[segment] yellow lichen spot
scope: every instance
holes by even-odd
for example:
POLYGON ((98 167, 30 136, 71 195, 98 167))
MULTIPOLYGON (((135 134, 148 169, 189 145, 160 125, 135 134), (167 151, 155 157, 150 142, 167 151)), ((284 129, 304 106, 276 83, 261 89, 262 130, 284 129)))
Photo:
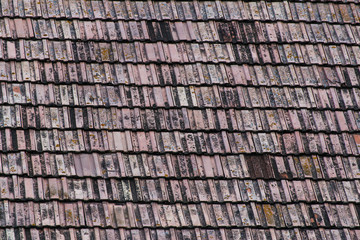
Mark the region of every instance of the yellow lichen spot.
POLYGON ((270 224, 273 224, 273 213, 271 209, 270 205, 264 205, 263 207, 265 216, 267 220, 270 224))

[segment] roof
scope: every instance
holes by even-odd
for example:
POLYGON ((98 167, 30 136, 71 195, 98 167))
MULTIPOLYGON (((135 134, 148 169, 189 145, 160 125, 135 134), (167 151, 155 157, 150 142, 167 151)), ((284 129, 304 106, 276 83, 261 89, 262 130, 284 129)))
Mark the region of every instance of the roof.
POLYGON ((360 233, 360 44, 360 6, 358 1, 167 1, 1 0, 0 8, 0 239, 53 239, 74 240, 157 239, 359 239, 360 233))

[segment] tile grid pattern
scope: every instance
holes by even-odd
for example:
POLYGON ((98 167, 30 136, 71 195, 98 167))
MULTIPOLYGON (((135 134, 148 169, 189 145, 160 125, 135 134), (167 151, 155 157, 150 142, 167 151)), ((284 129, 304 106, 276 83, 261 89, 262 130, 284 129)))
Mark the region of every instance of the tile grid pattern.
POLYGON ((0 239, 53 239, 74 240, 157 239, 360 239, 360 5, 358 0, 309 1, 190 1, 0 0, 0 239))

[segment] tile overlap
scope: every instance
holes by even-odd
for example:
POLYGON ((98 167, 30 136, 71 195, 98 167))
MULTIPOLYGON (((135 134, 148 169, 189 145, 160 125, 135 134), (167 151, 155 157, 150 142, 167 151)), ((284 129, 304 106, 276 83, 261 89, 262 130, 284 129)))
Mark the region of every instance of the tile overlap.
POLYGON ((227 1, 196 1, 40 0, 0 0, 0 239, 53 239, 76 240, 157 239, 338 239, 354 240, 360 238, 360 5, 359 0, 255 1, 249 0, 227 1))

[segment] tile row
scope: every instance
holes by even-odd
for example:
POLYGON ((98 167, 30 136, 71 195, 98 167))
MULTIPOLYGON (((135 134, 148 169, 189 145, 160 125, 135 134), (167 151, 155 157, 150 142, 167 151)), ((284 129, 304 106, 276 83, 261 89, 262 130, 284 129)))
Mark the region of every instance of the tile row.
POLYGON ((202 179, 206 178, 215 179, 288 179, 298 179, 331 180, 341 179, 345 180, 360 179, 360 157, 343 157, 339 156, 327 157, 314 155, 310 156, 287 156, 247 155, 242 154, 223 156, 216 155, 212 156, 200 155, 177 155, 167 154, 161 155, 110 153, 106 154, 90 153, 77 154, 27 153, 23 151, 16 153, 0 154, 0 174, 4 176, 11 175, 21 175, 27 177, 38 177, 42 176, 51 177, 66 176, 76 178, 94 177, 104 179, 131 178, 160 179, 164 178, 175 179, 202 179))
POLYGON ((185 239, 190 240, 198 240, 205 239, 222 240, 245 239, 251 240, 266 239, 274 240, 285 239, 307 239, 314 240, 318 239, 329 240, 358 240, 359 230, 345 228, 339 229, 326 229, 322 228, 314 229, 304 229, 300 228, 288 229, 278 229, 272 228, 266 229, 245 227, 243 228, 204 228, 184 229, 172 228, 164 229, 160 228, 156 229, 149 228, 133 229, 126 229, 122 228, 114 229, 104 229, 96 227, 92 228, 44 228, 40 229, 34 228, 10 228, 0 229, 0 238, 6 240, 35 240, 39 239, 62 240, 110 240, 114 239, 123 240, 181 240, 185 239))
POLYGON ((297 22, 293 23, 283 22, 263 22, 259 21, 247 22, 236 21, 228 22, 223 22, 209 21, 205 22, 199 21, 194 22, 190 21, 178 21, 174 22, 170 21, 95 21, 69 20, 18 18, 13 19, 5 18, 0 20, 0 37, 13 39, 24 38, 73 40, 77 39, 84 40, 115 41, 163 41, 167 42, 178 41, 215 42, 237 42, 244 43, 279 42, 336 43, 359 44, 360 26, 348 24, 310 23, 297 22))
POLYGON ((360 45, 350 45, 309 44, 302 43, 288 44, 265 43, 259 44, 205 43, 189 43, 185 42, 175 43, 166 43, 162 42, 150 43, 146 43, 138 41, 129 43, 109 42, 79 41, 57 41, 44 39, 42 40, 0 40, 0 60, 46 60, 67 62, 80 61, 105 62, 140 63, 160 62, 173 63, 190 63, 195 62, 232 63, 261 64, 267 63, 276 64, 293 64, 338 65, 358 65, 360 62, 360 45))
POLYGON ((45 62, 44 61, 9 61, 8 62, 0 61, 0 81, 13 82, 25 82, 95 84, 120 85, 174 85, 178 86, 183 85, 219 85, 274 86, 304 86, 327 87, 331 86, 338 87, 352 87, 360 85, 360 71, 359 67, 347 67, 337 66, 325 67, 317 65, 311 66, 285 65, 279 66, 269 65, 249 65, 245 64, 241 65, 226 64, 222 63, 216 64, 204 64, 200 63, 192 64, 114 64, 84 63, 45 62))
POLYGON ((0 104, 9 104, 47 105, 56 106, 101 107, 125 107, 132 108, 136 107, 149 108, 223 108, 312 108, 320 109, 345 110, 355 109, 358 110, 360 106, 360 88, 317 88, 309 87, 305 88, 288 86, 282 87, 261 87, 254 86, 250 87, 238 86, 233 87, 212 85, 213 86, 170 86, 162 87, 142 86, 106 85, 94 84, 90 85, 64 84, 60 85, 52 84, 27 83, 0 83, 0 104))
POLYGON ((148 20, 152 19, 161 20, 203 20, 214 19, 237 20, 274 20, 317 21, 347 23, 356 23, 360 22, 359 15, 359 5, 350 3, 358 0, 352 0, 345 4, 342 1, 341 4, 325 2, 325 3, 286 1, 267 2, 263 1, 216 1, 218 2, 207 1, 111 1, 103 3, 102 1, 94 1, 90 2, 73 0, 66 0, 62 1, 54 0, 41 0, 37 2, 29 0, 18 0, 18 6, 13 6, 13 0, 2 0, 1 12, 1 16, 35 17, 46 18, 75 18, 98 19, 133 19, 137 20, 141 19, 148 20))
POLYGON ((0 129, 0 135, 1 142, 0 151, 5 152, 22 150, 39 152, 43 151, 55 152, 59 151, 66 152, 87 152, 91 151, 100 152, 113 152, 118 151, 126 153, 137 152, 184 153, 208 154, 247 153, 314 154, 347 155, 356 155, 360 153, 360 135, 347 133, 337 134, 292 132, 288 133, 242 132, 230 132, 222 131, 212 133, 202 132, 182 132, 176 131, 172 132, 136 131, 117 131, 75 130, 71 131, 67 130, 30 130, 0 129))
POLYGON ((248 131, 254 132, 261 131, 297 131, 320 132, 352 132, 360 130, 360 112, 351 110, 343 111, 333 111, 327 110, 323 111, 303 109, 299 110, 289 110, 283 109, 271 110, 253 109, 255 110, 217 109, 208 108, 199 110, 195 109, 166 109, 162 108, 158 109, 122 108, 96 108, 52 107, 40 106, 36 107, 20 105, 14 106, 0 106, 0 127, 6 128, 39 129, 55 129, 72 130, 76 129, 93 130, 121 130, 170 131, 174 130, 183 131, 248 131))
POLYGON ((200 180, 194 180, 184 179, 178 180, 162 179, 118 179, 68 178, 64 177, 60 178, 27 178, 15 176, 0 177, 1 199, 19 200, 24 202, 29 200, 42 201, 46 200, 83 201, 89 202, 102 200, 120 202, 152 202, 175 203, 193 203, 200 202, 215 203, 229 202, 233 203, 240 202, 292 203, 301 202, 323 202, 360 203, 360 180, 350 181, 325 181, 299 180, 295 181, 283 180, 279 181, 271 180, 244 180, 234 179, 218 180, 214 179, 200 180))
POLYGON ((209 204, 205 203, 197 204, 162 204, 158 203, 144 204, 137 203, 115 204, 107 202, 86 203, 81 201, 70 203, 64 203, 56 201, 39 203, 35 202, 15 202, 4 200, 0 202, 0 224, 4 227, 16 226, 21 227, 35 226, 40 227, 52 226, 75 227, 106 227, 115 228, 120 227, 131 228, 154 227, 166 228, 171 227, 246 227, 250 226, 283 228, 334 227, 357 227, 359 223, 359 208, 354 204, 307 204, 303 203, 295 204, 269 204, 251 203, 237 204, 233 203, 219 204, 209 204))
POLYGON ((117 226, 151 227, 158 226, 168 227, 173 226, 179 227, 182 226, 215 226, 219 227, 224 226, 249 226, 278 227, 334 226, 341 227, 356 227, 359 223, 358 209, 353 204, 345 205, 316 204, 312 205, 302 204, 294 204, 284 205, 276 204, 272 205, 268 204, 257 204, 253 203, 247 204, 199 204, 191 204, 187 205, 183 204, 169 205, 152 203, 154 204, 130 204, 114 206, 114 210, 117 226), (135 222, 138 216, 140 221, 135 222), (129 217, 125 216, 127 212, 129 217))

